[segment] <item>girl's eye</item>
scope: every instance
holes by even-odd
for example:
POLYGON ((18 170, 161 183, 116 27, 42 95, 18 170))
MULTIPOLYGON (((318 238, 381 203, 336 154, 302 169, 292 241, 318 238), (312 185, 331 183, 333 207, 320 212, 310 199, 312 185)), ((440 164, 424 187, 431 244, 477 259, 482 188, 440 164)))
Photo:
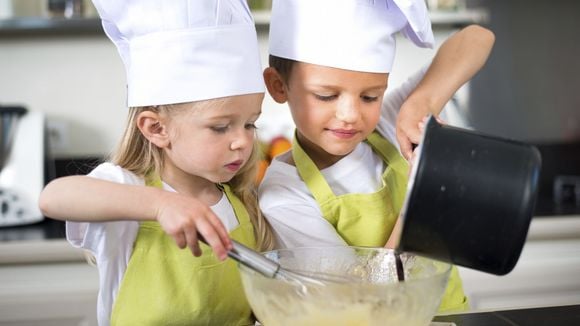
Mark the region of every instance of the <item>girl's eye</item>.
POLYGON ((227 131, 228 127, 229 126, 214 126, 210 127, 211 130, 217 133, 225 133, 227 131))
POLYGON ((337 98, 337 95, 321 95, 315 94, 315 96, 318 100, 326 102, 331 101, 337 98))
POLYGON ((256 123, 250 123, 245 125, 246 129, 258 129, 256 125, 254 124, 256 123))
POLYGON ((374 102, 378 100, 378 97, 368 96, 362 96, 363 101, 369 103, 374 102))

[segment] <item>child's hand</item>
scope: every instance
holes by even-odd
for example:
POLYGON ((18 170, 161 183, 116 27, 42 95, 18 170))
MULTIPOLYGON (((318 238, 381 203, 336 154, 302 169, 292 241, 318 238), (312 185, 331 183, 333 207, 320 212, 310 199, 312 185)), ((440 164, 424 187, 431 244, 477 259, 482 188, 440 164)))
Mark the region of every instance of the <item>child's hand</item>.
POLYGON ((411 159, 413 152, 413 144, 418 144, 421 139, 423 130, 419 125, 423 122, 423 128, 427 116, 430 114, 429 107, 426 103, 419 103, 409 97, 402 105, 397 117, 396 128, 396 136, 400 146, 401 152, 407 160, 411 159))
POLYGON ((177 245, 181 248, 189 247, 193 254, 198 257, 202 254, 199 244, 199 240, 203 240, 212 248, 218 259, 223 260, 227 258, 227 252, 233 248, 227 231, 221 221, 210 208, 208 205, 194 198, 170 192, 164 192, 162 199, 162 204, 157 211, 156 218, 165 232, 173 237, 177 245))
POLYGON ((402 220, 401 216, 399 216, 393 229, 384 247, 388 249, 396 249, 400 240, 400 237, 402 229, 402 220))
MULTIPOLYGON (((411 155, 408 159, 409 165, 409 170, 408 176, 410 176, 412 170, 414 165, 417 164, 417 159, 418 155, 419 147, 415 147, 417 148, 412 149, 411 155)), ((418 124, 418 128, 420 133, 423 135, 428 118, 429 117, 424 117, 418 124)), ((443 120, 437 117, 436 116, 436 120, 441 124, 447 124, 443 120)))
MULTIPOLYGON (((407 101, 402 106, 397 119, 396 129, 397 137, 403 156, 409 161, 412 161, 414 156, 414 145, 418 145, 421 140, 428 117, 431 114, 426 110, 420 110, 412 104, 407 101)), ((435 115, 436 120, 442 124, 446 123, 435 115)))

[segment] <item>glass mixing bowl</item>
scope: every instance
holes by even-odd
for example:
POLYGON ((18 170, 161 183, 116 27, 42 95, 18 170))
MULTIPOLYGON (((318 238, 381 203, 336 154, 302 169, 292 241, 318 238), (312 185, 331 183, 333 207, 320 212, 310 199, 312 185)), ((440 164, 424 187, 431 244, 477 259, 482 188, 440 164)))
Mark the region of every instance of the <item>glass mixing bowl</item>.
POLYGON ((405 273, 405 282, 398 282, 394 251, 382 248, 345 247, 313 247, 275 250, 263 254, 287 269, 304 273, 315 278, 340 278, 341 282, 327 282, 323 285, 306 283, 300 283, 268 278, 240 264, 241 276, 246 295, 256 317, 264 326, 283 325, 403 325, 407 326, 428 325, 436 312, 447 284, 451 268, 449 264, 403 253, 401 256, 405 273))

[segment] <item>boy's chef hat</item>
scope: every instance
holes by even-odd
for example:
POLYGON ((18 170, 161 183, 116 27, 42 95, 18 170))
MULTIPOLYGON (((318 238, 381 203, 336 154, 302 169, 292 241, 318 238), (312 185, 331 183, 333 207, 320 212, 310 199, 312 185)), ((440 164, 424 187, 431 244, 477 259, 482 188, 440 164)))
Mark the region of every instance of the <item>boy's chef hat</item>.
POLYGON ((188 102, 229 96, 264 92, 263 80, 255 27, 251 13, 245 0, 93 0, 101 18, 104 30, 116 46, 126 69, 129 106, 144 106, 188 102))
POLYGON ((273 0, 270 32, 270 55, 320 65, 350 70, 381 73, 390 72, 395 54, 395 33, 400 32, 420 47, 432 47, 434 42, 430 21, 424 0, 273 0))

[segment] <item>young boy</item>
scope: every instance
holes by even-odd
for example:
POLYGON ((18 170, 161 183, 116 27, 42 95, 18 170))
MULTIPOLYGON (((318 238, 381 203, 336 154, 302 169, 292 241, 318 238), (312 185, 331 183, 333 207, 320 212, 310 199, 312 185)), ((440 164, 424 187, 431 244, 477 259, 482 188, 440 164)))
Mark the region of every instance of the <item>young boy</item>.
MULTIPOLYGON (((350 0, 328 1, 308 1, 274 0, 270 32, 270 67, 264 71, 266 86, 273 99, 279 103, 288 103, 296 128, 292 150, 275 158, 266 173, 260 187, 260 207, 274 229, 279 247, 334 245, 385 246, 395 226, 406 192, 408 165, 396 145, 395 121, 402 125, 400 137, 406 156, 410 156, 411 140, 416 140, 421 119, 429 113, 437 115, 456 90, 479 70, 487 58, 494 40, 492 33, 480 27, 469 27, 456 34, 443 44, 428 70, 422 69, 399 88, 384 95, 395 54, 395 33, 401 32, 419 46, 432 47, 433 37, 424 1, 358 1, 350 0)), ((439 311, 463 310, 468 305, 455 267, 439 311)))

